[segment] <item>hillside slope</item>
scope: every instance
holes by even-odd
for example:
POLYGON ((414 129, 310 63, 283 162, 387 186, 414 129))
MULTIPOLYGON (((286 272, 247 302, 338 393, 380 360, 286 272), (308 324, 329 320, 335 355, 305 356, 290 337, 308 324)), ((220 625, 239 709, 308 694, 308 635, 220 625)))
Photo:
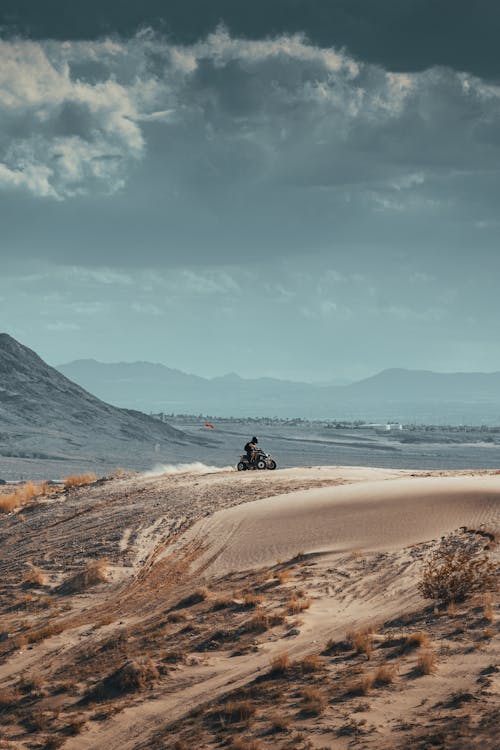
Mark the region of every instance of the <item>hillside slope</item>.
POLYGON ((169 459, 192 458, 195 454, 194 445, 208 443, 138 412, 117 408, 101 401, 48 365, 34 352, 6 334, 0 334, 0 459, 53 460, 83 467, 124 464, 132 468, 149 468, 154 455, 159 454, 169 459))

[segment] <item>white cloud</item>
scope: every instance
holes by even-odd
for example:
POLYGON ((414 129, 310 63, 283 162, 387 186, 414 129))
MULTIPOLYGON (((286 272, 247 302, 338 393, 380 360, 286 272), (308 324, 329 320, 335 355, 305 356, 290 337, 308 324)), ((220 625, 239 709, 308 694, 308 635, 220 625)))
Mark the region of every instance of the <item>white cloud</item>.
POLYGON ((372 194, 380 209, 402 211, 409 202, 379 194, 381 189, 399 194, 421 189, 431 169, 473 170, 491 165, 492 153, 498 157, 497 123, 500 112, 500 89, 467 74, 441 68, 410 74, 396 74, 354 59, 347 52, 316 47, 300 35, 282 35, 273 39, 246 40, 233 37, 223 28, 190 46, 175 45, 145 30, 131 39, 72 42, 12 40, 0 41, 0 189, 27 191, 42 198, 63 199, 94 191, 111 193, 123 187, 134 164, 146 156, 149 128, 164 128, 166 138, 189 137, 203 156, 199 169, 226 180, 247 172, 261 179, 316 185, 379 184, 372 194))

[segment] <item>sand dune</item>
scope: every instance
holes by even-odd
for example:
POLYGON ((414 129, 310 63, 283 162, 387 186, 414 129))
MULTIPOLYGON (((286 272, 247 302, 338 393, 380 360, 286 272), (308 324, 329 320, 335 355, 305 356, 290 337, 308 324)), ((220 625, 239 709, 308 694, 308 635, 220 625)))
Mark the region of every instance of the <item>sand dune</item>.
POLYGON ((393 550, 439 537, 461 526, 477 527, 494 522, 498 517, 500 505, 500 476, 489 476, 405 478, 390 480, 364 482, 345 486, 316 488, 260 500, 220 511, 195 525, 179 543, 198 538, 208 547, 201 564, 212 575, 222 575, 230 571, 250 569, 289 559, 299 552, 337 552, 361 549, 368 551, 393 550))

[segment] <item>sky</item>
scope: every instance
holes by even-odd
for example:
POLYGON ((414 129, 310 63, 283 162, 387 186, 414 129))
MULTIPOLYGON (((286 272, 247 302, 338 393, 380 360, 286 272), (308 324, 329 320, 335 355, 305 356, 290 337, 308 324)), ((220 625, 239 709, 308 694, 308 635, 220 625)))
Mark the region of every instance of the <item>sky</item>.
POLYGON ((0 7, 0 328, 34 349, 52 365, 89 357, 104 361, 154 361, 208 377, 234 371, 245 377, 269 376, 315 382, 355 380, 391 366, 435 370, 500 370, 499 324, 500 152, 500 5, 487 0, 294 0, 141 0, 91 0, 71 7, 61 0, 31 0, 2 0, 0 7))

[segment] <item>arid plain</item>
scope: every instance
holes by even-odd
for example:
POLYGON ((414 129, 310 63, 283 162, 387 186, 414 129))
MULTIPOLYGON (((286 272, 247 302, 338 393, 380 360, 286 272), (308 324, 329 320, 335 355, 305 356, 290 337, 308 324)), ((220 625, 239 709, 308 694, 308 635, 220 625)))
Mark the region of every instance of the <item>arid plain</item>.
POLYGON ((1 516, 0 748, 134 749, 159 748, 185 749, 226 747, 242 750, 281 748, 494 748, 498 721, 499 655, 495 584, 500 494, 500 472, 426 472, 350 467, 308 467, 267 472, 238 472, 199 465, 179 467, 164 474, 121 473, 74 487, 58 487, 1 516), (487 585, 453 601, 423 598, 421 585, 427 559, 439 550, 444 536, 455 555, 482 563, 487 585))

